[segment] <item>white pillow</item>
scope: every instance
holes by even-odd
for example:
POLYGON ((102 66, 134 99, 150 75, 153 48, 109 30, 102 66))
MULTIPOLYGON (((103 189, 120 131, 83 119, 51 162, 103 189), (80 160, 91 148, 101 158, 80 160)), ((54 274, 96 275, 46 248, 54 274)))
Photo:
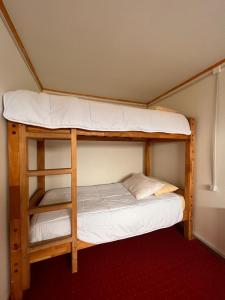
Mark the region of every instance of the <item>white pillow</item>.
POLYGON ((139 173, 133 175, 127 179, 122 182, 125 187, 134 195, 137 200, 140 200, 154 194, 155 193, 161 189, 164 185, 164 184, 157 180, 146 176, 141 173, 139 173))

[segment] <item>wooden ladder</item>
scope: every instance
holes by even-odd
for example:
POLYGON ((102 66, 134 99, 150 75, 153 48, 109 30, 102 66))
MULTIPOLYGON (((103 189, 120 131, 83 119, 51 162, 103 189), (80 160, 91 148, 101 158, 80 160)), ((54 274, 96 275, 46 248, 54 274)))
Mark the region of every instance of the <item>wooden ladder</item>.
POLYGON ((76 129, 55 130, 51 130, 33 127, 11 122, 8 122, 9 158, 9 189, 10 211, 10 244, 11 266, 11 300, 18 300, 22 299, 23 290, 29 288, 30 284, 30 263, 64 253, 71 252, 72 262, 72 272, 77 272, 77 134, 76 129), (35 214, 40 213, 65 209, 71 209, 71 235, 31 244, 29 240, 30 217, 35 214), (54 175, 60 175, 63 174, 71 174, 71 201, 55 204, 40 206, 38 204, 42 198, 45 192, 45 176, 54 175), (71 146, 71 168, 53 169, 45 169, 45 139, 66 140, 70 140, 71 146), (29 170, 28 165, 28 139, 37 139, 37 170, 29 170), (29 177, 37 176, 37 190, 30 199, 29 197, 29 177))

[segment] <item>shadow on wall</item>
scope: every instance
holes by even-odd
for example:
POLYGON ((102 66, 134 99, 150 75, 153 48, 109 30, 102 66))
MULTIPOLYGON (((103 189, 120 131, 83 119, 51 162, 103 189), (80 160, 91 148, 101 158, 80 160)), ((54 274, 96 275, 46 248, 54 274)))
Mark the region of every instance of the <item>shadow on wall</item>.
POLYGON ((169 182, 176 185, 180 187, 184 187, 185 169, 185 150, 183 142, 175 142, 173 143, 157 143, 153 144, 153 151, 152 159, 153 163, 152 166, 153 176, 169 182))
POLYGON ((200 207, 198 210, 196 207, 195 213, 194 232, 196 236, 203 240, 207 241, 208 245, 214 247, 211 245, 217 245, 217 250, 222 254, 225 256, 225 208, 213 207, 200 207), (196 233, 195 228, 197 228, 197 232, 196 233))

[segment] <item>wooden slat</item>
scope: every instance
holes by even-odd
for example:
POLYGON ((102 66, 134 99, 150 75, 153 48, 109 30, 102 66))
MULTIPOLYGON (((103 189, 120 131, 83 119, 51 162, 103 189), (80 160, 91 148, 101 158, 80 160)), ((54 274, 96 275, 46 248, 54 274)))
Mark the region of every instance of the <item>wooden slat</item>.
POLYGON ((147 176, 151 176, 151 166, 152 168, 151 161, 151 144, 150 142, 146 142, 145 144, 144 157, 144 174, 147 176))
POLYGON ((190 136, 189 135, 179 134, 157 133, 138 132, 134 131, 117 132, 103 131, 92 131, 77 129, 77 134, 78 138, 81 137, 94 137, 98 138, 96 137, 104 138, 102 137, 111 138, 128 138, 133 139, 131 138, 140 139, 162 139, 167 140, 165 139, 171 140, 169 139, 178 140, 189 140, 190 136))
POLYGON ((189 121, 192 134, 191 135, 191 139, 188 141, 186 141, 185 150, 185 189, 184 191, 185 201, 188 217, 187 221, 184 222, 184 233, 186 237, 190 240, 193 238, 192 231, 192 212, 193 192, 193 186, 194 166, 194 158, 195 138, 195 126, 194 119, 190 118, 189 121))
POLYGON ((127 142, 125 141, 134 142, 146 142, 149 140, 146 138, 139 138, 119 137, 115 137, 97 136, 78 136, 77 139, 83 141, 116 141, 127 142))
POLYGON ((71 243, 72 241, 72 237, 70 236, 62 236, 64 237, 60 237, 48 240, 40 241, 42 242, 31 243, 29 247, 29 253, 33 253, 40 250, 46 249, 67 243, 71 243))
POLYGON ((71 134, 71 166, 72 170, 71 181, 71 199, 72 203, 71 222, 72 242, 72 249, 71 247, 72 255, 72 272, 77 272, 77 133, 76 129, 72 129, 71 134))
POLYGON ((31 133, 43 133, 43 134, 47 133, 62 134, 70 134, 71 132, 71 130, 69 129, 52 129, 46 128, 35 126, 30 125, 26 125, 26 132, 31 133))
POLYGON ((166 139, 160 138, 152 138, 149 136, 144 138, 142 137, 118 137, 114 136, 110 137, 102 136, 78 136, 78 138, 76 139, 83 141, 114 141, 127 142, 125 141, 134 142, 146 142, 151 141, 151 143, 163 143, 178 142, 182 142, 189 139, 189 137, 188 137, 181 139, 172 138, 172 137, 166 139))
POLYGON ((20 151, 19 144, 19 125, 8 121, 8 167, 9 189, 9 211, 10 233, 10 282, 11 296, 10 294, 12 300, 21 300, 23 295, 22 288, 22 270, 21 247, 21 222, 20 199, 20 164, 19 155, 20 151))
POLYGON ((35 250, 37 251, 29 253, 29 259, 30 263, 33 263, 47 259, 60 255, 68 253, 72 252, 71 251, 71 242, 66 242, 68 243, 65 243, 49 247, 50 248, 35 250))
POLYGON ((28 213, 29 205, 29 188, 28 190, 29 185, 28 178, 26 175, 26 171, 28 167, 28 146, 25 134, 26 130, 26 125, 19 125, 19 137, 20 157, 19 155, 20 163, 20 201, 21 217, 22 215, 21 222, 21 239, 22 261, 22 285, 23 289, 28 289, 30 285, 30 266, 27 254, 29 230, 29 217, 28 213))
MULTIPOLYGON (((29 253, 29 257, 30 263, 32 263, 47 259, 60 255, 68 253, 72 252, 71 251, 72 244, 71 242, 67 242, 67 243, 60 244, 51 246, 44 249, 37 249, 34 251, 29 253)), ((80 250, 94 246, 96 245, 94 244, 87 243, 83 241, 77 240, 77 250, 80 250)))
POLYGON ((65 140, 63 139, 67 140, 70 139, 70 133, 62 133, 48 132, 44 133, 43 131, 43 133, 39 132, 27 132, 26 134, 27 138, 34 139, 52 139, 65 140))
POLYGON ((29 209, 29 214, 32 215, 34 214, 46 212, 60 210, 70 208, 72 207, 72 203, 70 202, 66 203, 62 203, 56 204, 46 205, 35 207, 29 209))
POLYGON ((29 176, 43 176, 54 175, 71 174, 72 171, 71 168, 64 168, 60 169, 52 169, 36 170, 30 170, 26 172, 26 175, 29 176))

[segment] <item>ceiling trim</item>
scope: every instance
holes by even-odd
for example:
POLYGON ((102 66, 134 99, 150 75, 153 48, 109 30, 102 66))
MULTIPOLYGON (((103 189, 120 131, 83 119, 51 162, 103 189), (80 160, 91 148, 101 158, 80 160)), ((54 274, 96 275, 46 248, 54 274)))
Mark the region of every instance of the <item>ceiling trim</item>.
POLYGON ((132 106, 143 108, 147 108, 149 106, 145 103, 135 102, 136 101, 121 99, 108 97, 96 96, 92 95, 66 91, 51 89, 47 88, 43 88, 43 90, 42 91, 47 93, 49 94, 60 95, 69 96, 73 96, 85 99, 88 99, 97 101, 114 103, 132 106))
POLYGON ((149 102, 147 103, 148 105, 149 106, 156 102, 157 102, 163 98, 170 95, 171 93, 175 93, 177 91, 181 88, 191 83, 197 79, 198 79, 202 76, 205 75, 210 72, 215 68, 219 66, 224 64, 225 62, 225 58, 221 60, 212 65, 211 65, 205 69, 200 72, 196 74, 184 81, 170 89, 158 96, 154 98, 149 102))
POLYGON ((40 90, 44 89, 43 88, 42 84, 33 65, 25 48, 22 42, 14 25, 2 1, 3 0, 0 0, 0 10, 2 18, 12 36, 15 43, 20 52, 21 53, 24 60, 33 76, 40 90))

